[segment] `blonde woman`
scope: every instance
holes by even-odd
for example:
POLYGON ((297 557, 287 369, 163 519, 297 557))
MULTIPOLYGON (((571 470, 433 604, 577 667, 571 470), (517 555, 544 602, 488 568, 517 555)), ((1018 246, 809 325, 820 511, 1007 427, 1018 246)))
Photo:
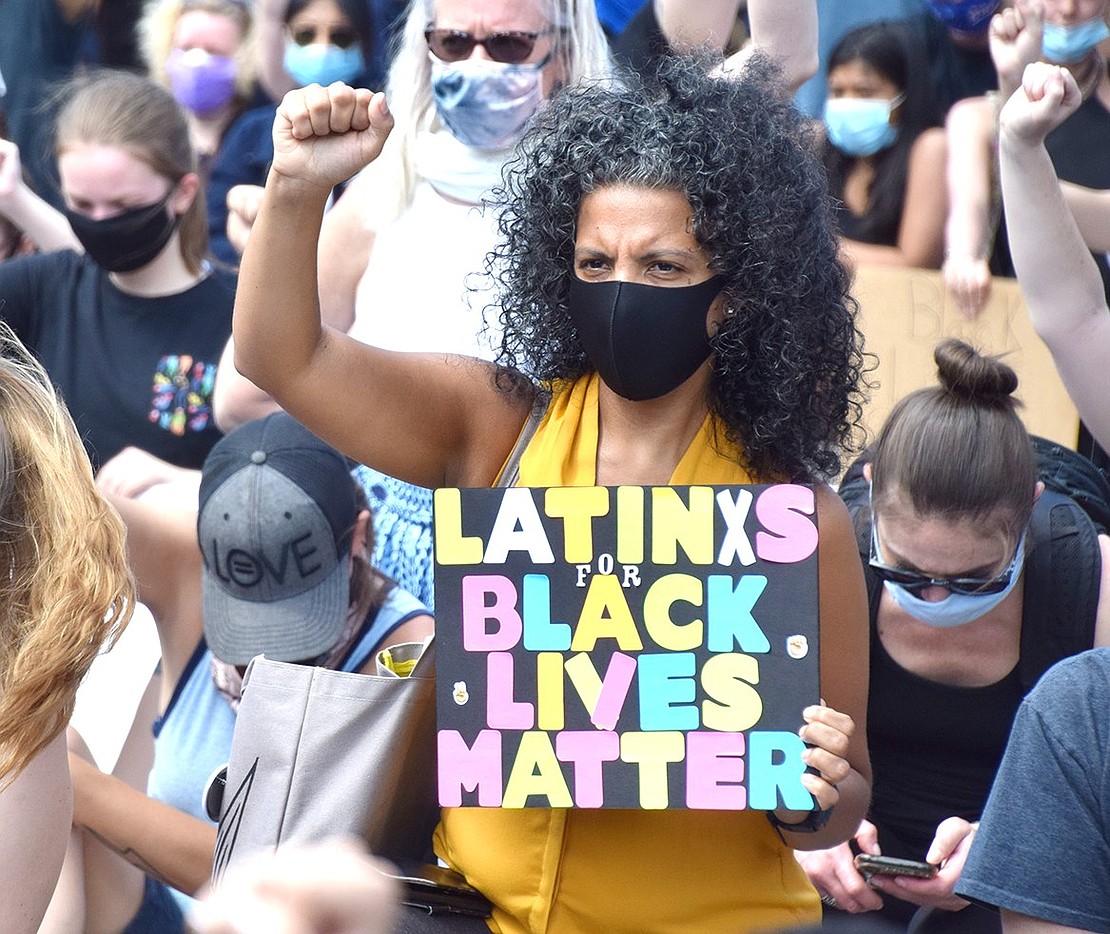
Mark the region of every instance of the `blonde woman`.
POLYGON ((141 52, 151 78, 171 91, 188 116, 192 141, 204 169, 214 158, 227 128, 256 98, 256 60, 251 5, 233 0, 150 0, 138 25, 141 52))
POLYGON ((95 490, 89 462, 74 426, 45 373, 6 326, 0 325, 0 558, 6 570, 0 579, 0 828, 0 930, 14 934, 37 930, 59 873, 69 834, 71 799, 64 730, 72 712, 77 687, 102 646, 112 643, 131 615, 134 601, 121 521, 95 490))

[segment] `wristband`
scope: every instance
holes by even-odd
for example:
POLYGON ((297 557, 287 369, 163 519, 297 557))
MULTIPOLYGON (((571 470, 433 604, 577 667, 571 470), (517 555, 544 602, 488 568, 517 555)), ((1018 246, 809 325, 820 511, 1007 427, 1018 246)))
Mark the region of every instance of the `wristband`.
POLYGON ((833 807, 822 809, 818 803, 813 808, 804 819, 796 823, 788 823, 781 820, 773 810, 765 812, 768 820, 776 830, 791 832, 812 833, 819 831, 826 826, 833 812, 833 807))

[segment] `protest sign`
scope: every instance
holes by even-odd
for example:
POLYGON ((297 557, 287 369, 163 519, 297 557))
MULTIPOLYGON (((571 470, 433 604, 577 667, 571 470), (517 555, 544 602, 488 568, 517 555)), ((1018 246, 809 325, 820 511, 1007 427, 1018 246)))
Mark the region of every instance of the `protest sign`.
POLYGON ((801 710, 819 699, 817 524, 813 488, 779 484, 742 486, 439 489, 434 499, 437 629, 437 723, 440 802, 443 806, 770 809, 810 810, 814 802, 802 784, 801 710))

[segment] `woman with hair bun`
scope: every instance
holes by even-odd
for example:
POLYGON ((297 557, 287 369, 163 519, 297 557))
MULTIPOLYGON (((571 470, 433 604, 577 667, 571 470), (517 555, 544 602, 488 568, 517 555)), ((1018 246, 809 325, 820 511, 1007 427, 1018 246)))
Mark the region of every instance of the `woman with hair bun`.
POLYGON ((998 916, 953 894, 1020 700, 1051 662, 1110 640, 1110 606, 1105 599, 1110 541, 1073 500, 1046 487, 1038 478, 1038 462, 1052 447, 1030 438, 1018 415, 1017 374, 997 358, 982 355, 961 341, 949 339, 935 349, 940 385, 912 392, 896 405, 873 446, 849 470, 839 490, 853 516, 868 585, 871 637, 868 738, 874 777, 871 807, 854 838, 856 851, 926 861, 941 867, 933 880, 872 876, 869 882, 855 869, 850 844, 798 856, 827 905, 851 912, 876 911, 917 931, 1000 932, 998 916), (1089 598, 1077 612, 1074 578, 1063 579, 1061 560, 1071 568, 1088 568, 1089 598), (1063 555, 1057 536, 1070 538, 1073 550, 1063 555))
POLYGON ((73 424, 46 374, 5 326, 0 325, 0 561, 5 569, 0 584, 0 828, 0 930, 14 934, 37 931, 62 865, 70 828, 71 797, 64 731, 73 710, 78 686, 99 651, 114 640, 130 618, 135 601, 120 519, 96 491, 87 458, 73 424))

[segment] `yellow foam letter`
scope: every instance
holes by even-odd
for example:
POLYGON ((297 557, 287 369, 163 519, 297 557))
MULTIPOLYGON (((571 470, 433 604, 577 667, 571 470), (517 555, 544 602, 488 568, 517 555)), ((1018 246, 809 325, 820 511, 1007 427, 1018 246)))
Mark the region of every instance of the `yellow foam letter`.
POLYGON ((484 547, 481 538, 476 536, 464 536, 462 532, 461 497, 460 490, 455 488, 437 488, 434 493, 434 536, 436 560, 441 564, 460 565, 481 564, 484 547))
POLYGON ((547 799, 547 807, 572 807, 572 798, 547 732, 529 731, 523 733, 502 800, 502 808, 524 808, 530 795, 541 796, 547 799))
POLYGON ((555 732, 563 729, 565 719, 564 702, 563 657, 560 652, 541 652, 537 656, 537 729, 555 732))
POLYGON ((711 487, 688 487, 689 505, 683 503, 678 490, 668 487, 653 487, 652 492, 652 559, 655 564, 671 565, 677 563, 677 548, 680 543, 688 561, 698 565, 710 565, 715 556, 714 527, 714 495, 711 487))
POLYGON ((660 648, 673 651, 689 651, 701 645, 704 637, 704 626, 701 619, 696 618, 682 625, 675 624, 670 616, 670 607, 679 600, 701 607, 703 601, 702 584, 698 578, 684 574, 669 574, 658 579, 649 588, 645 595, 643 611, 645 627, 649 635, 660 648))
POLYGON ((607 515, 610 509, 609 492, 605 487, 560 487, 546 489, 544 510, 549 517, 562 519, 564 527, 564 554, 567 563, 577 564, 590 563, 593 559, 592 519, 607 515))
POLYGON ((701 674, 702 685, 709 698, 702 702, 702 725, 706 728, 723 732, 739 732, 748 730, 758 723, 763 711, 762 699, 753 686, 759 683, 759 662, 751 656, 737 653, 713 655, 703 666, 701 674))
POLYGON ((620 749, 621 761, 639 763, 640 806, 645 809, 665 809, 669 804, 667 763, 683 761, 685 754, 685 744, 682 732, 627 732, 621 735, 620 749))
POLYGON ((617 576, 611 575, 596 575, 591 578, 571 645, 571 650, 577 652, 589 652, 594 649, 598 640, 604 638, 614 638, 622 651, 638 651, 644 648, 617 576))
POLYGON ((617 561, 626 565, 638 565, 644 563, 644 541, 645 501, 644 488, 637 486, 618 487, 617 494, 617 561))

